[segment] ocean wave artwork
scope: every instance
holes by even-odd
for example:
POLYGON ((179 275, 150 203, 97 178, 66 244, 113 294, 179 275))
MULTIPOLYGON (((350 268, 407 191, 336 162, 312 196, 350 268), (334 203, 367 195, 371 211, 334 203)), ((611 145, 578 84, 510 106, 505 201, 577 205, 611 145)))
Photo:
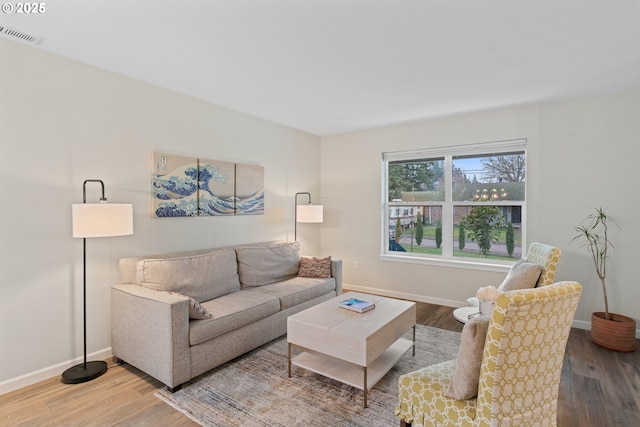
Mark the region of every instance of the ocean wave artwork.
POLYGON ((231 215, 257 215, 264 213, 264 174, 263 167, 212 160, 208 160, 161 153, 153 153, 154 169, 152 175, 152 216, 159 217, 210 216, 231 215))
POLYGON ((236 164, 236 180, 235 203, 235 215, 259 215, 264 213, 264 167, 244 164, 236 164))
POLYGON ((235 172, 235 164, 231 162, 226 162, 213 160, 199 159, 199 165, 198 186, 199 190, 198 205, 198 216, 206 216, 234 215, 235 172))
POLYGON ((236 214, 253 215, 259 215, 264 213, 264 191, 260 191, 246 198, 242 199, 238 198, 236 201, 236 214))

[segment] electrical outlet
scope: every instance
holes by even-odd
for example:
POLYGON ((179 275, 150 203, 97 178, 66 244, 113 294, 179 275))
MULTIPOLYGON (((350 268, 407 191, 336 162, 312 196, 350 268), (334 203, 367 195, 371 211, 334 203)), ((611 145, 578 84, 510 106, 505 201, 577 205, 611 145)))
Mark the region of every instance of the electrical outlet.
POLYGON ((353 266, 354 270, 358 270, 359 268, 359 261, 354 261, 353 266))

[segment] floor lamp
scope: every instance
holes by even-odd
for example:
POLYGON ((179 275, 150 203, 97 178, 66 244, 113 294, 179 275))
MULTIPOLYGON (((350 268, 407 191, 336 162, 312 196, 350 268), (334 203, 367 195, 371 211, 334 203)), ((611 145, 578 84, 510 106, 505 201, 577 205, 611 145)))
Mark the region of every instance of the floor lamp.
POLYGON ((131 204, 108 204, 105 195, 104 183, 100 180, 90 179, 83 182, 83 204, 72 204, 73 238, 83 238, 83 318, 84 340, 84 362, 69 368, 63 372, 61 382, 68 384, 75 384, 93 380, 106 372, 107 368, 106 362, 102 361, 87 362, 86 293, 86 238, 133 235, 133 217, 131 204), (99 203, 86 203, 86 189, 87 183, 99 183, 103 191, 99 203))
POLYGON ((297 192, 295 197, 294 240, 297 241, 297 223, 323 223, 323 205, 312 205, 311 200, 311 194, 308 192, 297 192), (308 204, 304 204, 298 205, 298 195, 307 195, 308 199, 308 204))

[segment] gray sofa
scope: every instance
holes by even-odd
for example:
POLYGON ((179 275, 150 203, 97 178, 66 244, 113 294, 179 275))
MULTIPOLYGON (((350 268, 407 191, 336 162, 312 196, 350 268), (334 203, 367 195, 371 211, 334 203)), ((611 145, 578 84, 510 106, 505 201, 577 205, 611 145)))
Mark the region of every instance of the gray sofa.
POLYGON ((146 257, 120 259, 120 280, 111 290, 112 353, 117 358, 134 366, 162 382, 172 391, 179 389, 182 384, 211 369, 285 334, 287 316, 339 295, 342 291, 342 260, 331 259, 329 278, 299 277, 300 252, 299 243, 263 242, 250 245, 165 254, 146 257), (193 311, 194 303, 196 308, 204 307, 211 317, 198 319, 193 311))

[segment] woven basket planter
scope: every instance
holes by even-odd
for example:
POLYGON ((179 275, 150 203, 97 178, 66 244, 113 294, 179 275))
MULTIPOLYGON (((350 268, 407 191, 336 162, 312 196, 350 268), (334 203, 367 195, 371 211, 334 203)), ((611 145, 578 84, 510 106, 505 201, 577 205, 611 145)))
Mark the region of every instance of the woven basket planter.
POLYGON ((591 337, 593 342, 602 347, 612 350, 622 352, 631 352, 636 349, 637 343, 635 336, 636 327, 636 323, 634 319, 623 315, 613 313, 609 313, 610 320, 605 320, 605 312, 593 312, 591 319, 591 337))

